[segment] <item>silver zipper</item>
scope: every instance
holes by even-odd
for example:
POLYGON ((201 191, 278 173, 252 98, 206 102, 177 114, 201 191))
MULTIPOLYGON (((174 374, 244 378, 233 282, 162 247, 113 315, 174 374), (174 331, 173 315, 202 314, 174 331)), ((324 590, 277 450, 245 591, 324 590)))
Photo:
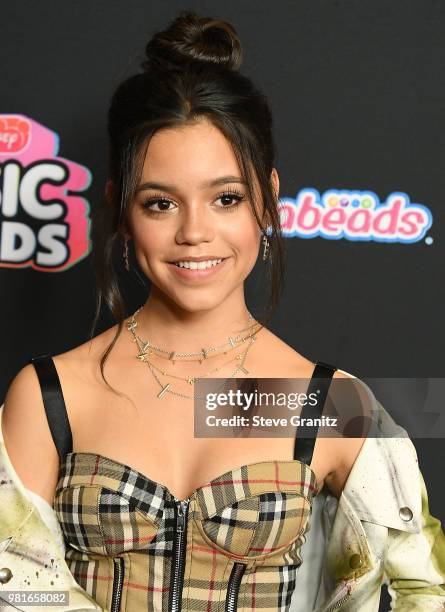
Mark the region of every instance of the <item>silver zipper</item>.
POLYGON ((112 595, 111 612, 119 612, 120 608, 121 597, 122 591, 124 572, 124 559, 120 557, 116 558, 113 558, 114 566, 113 592, 112 595))
POLYGON ((347 593, 339 599, 329 606, 330 607, 323 612, 330 612, 340 607, 351 595, 352 590, 350 585, 346 585, 347 593))
POLYGON ((241 563, 235 562, 232 568, 228 583, 226 601, 225 608, 225 612, 236 612, 237 608, 239 589, 242 577, 246 569, 246 565, 241 563))
POLYGON ((169 610, 172 612, 179 612, 181 609, 181 598, 183 582, 183 578, 185 551, 185 541, 188 505, 190 500, 178 500, 174 497, 176 506, 176 530, 174 548, 174 554, 172 562, 172 576, 170 586, 170 601, 169 610))

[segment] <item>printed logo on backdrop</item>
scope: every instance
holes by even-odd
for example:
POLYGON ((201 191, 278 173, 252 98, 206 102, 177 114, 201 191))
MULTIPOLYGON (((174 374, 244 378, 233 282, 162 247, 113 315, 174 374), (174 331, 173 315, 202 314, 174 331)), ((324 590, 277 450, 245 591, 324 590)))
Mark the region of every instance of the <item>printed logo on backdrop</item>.
MULTIPOLYGON (((423 239, 427 231, 432 226, 432 213, 424 204, 411 203, 409 196, 402 192, 392 192, 383 203, 373 191, 354 191, 330 189, 321 196, 317 190, 308 188, 300 191, 295 199, 286 197, 280 199, 280 216, 283 236, 307 238, 319 237, 334 240, 343 238, 354 241, 370 241, 412 243, 423 239)), ((430 245, 433 241, 431 236, 427 236, 424 241, 430 245)))
POLYGON ((81 195, 91 184, 91 172, 84 166, 58 156, 59 146, 59 137, 54 131, 23 115, 13 114, 0 114, 0 267, 17 268, 31 267, 39 271, 56 272, 68 269, 86 257, 90 251, 89 233, 90 229, 89 202, 81 195))

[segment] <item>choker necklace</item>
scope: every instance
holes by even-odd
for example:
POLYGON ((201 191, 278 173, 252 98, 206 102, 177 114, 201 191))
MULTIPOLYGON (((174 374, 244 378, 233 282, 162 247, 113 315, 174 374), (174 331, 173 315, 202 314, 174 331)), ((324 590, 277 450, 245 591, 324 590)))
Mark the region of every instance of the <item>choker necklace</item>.
MULTIPOLYGON (((148 360, 149 353, 145 352, 146 348, 142 345, 140 340, 135 331, 138 325, 135 317, 140 309, 133 314, 130 323, 127 324, 127 329, 133 334, 133 340, 137 345, 139 350, 138 359, 147 363, 151 373, 161 388, 160 392, 157 394, 157 398, 161 398, 167 393, 169 393, 187 399, 206 399, 206 396, 191 396, 177 392, 172 389, 171 383, 163 384, 156 375, 154 369, 158 369, 162 374, 183 380, 191 384, 195 383, 196 378, 205 377, 214 372, 219 370, 225 365, 235 359, 239 362, 230 376, 225 378, 218 390, 224 387, 226 378, 234 378, 238 372, 242 372, 247 375, 249 372, 244 366, 248 351, 256 339, 255 332, 249 335, 250 341, 246 349, 235 357, 224 364, 202 375, 195 377, 184 378, 165 373, 148 360)), ((252 328, 255 327, 253 323, 252 328)))

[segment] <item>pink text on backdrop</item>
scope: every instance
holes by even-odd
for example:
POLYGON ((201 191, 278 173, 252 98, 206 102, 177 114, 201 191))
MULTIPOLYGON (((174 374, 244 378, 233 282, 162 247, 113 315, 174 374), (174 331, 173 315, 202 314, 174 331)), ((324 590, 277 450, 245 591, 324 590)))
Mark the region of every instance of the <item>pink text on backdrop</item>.
POLYGON ((59 138, 56 133, 31 118, 17 114, 0 114, 0 267, 17 268, 31 267, 39 271, 57 272, 66 270, 85 258, 90 253, 90 211, 89 202, 80 194, 88 188, 91 182, 91 173, 86 167, 58 156, 59 138))
POLYGON ((401 192, 392 192, 384 202, 380 202, 378 196, 371 191, 327 190, 322 197, 316 189, 305 188, 300 191, 295 199, 286 197, 280 199, 280 213, 282 232, 285 237, 297 236, 303 238, 319 237, 336 240, 343 238, 355 241, 371 241, 412 243, 422 239, 432 224, 432 212, 424 205, 411 203, 408 194, 401 192))

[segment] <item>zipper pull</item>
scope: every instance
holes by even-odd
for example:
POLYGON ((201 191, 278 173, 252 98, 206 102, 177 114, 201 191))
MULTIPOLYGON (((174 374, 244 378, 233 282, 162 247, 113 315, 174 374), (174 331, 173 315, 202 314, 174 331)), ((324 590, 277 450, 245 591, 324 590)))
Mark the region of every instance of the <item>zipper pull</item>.
POLYGON ((183 532, 185 528, 185 509, 187 506, 188 502, 186 501, 178 501, 177 504, 178 517, 177 530, 181 532, 183 532))

